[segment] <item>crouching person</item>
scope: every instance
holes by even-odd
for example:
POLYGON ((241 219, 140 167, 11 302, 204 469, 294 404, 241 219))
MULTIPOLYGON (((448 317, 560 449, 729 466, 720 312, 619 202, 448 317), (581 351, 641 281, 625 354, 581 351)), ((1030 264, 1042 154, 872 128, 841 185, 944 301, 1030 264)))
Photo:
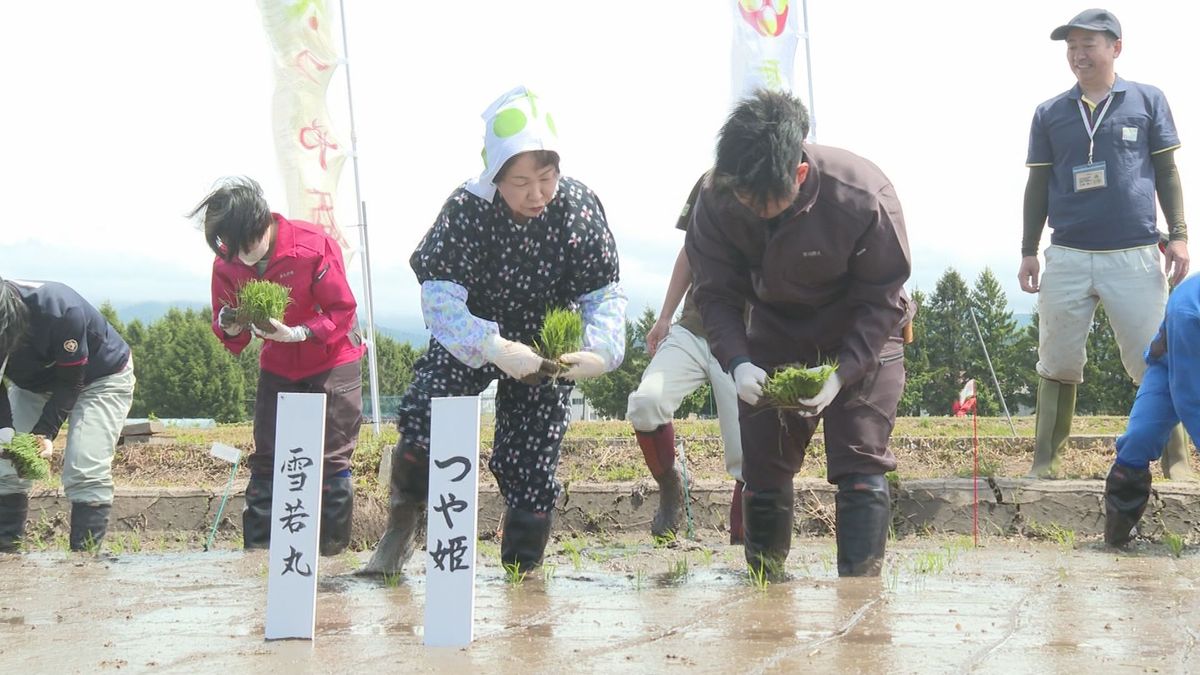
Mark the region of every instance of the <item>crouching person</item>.
MULTIPOLYGON (((64 420, 69 422, 62 472, 63 489, 71 505, 69 542, 71 550, 78 551, 98 547, 106 533, 113 496, 112 464, 116 444, 132 401, 135 382, 130 347, 104 317, 75 291, 62 283, 0 280, 0 363, 8 364, 0 368, 0 433, 7 439, 14 433, 34 433, 42 447, 42 454, 48 458, 64 420), (10 384, 5 395, 2 378, 7 378, 10 384)), ((32 481, 21 479, 8 460, 0 460, 0 552, 17 552, 24 533, 32 481)))
POLYGON ((620 288, 617 251, 600 200, 582 182, 560 175, 556 133, 549 116, 533 94, 519 87, 502 96, 485 111, 485 171, 454 191, 409 261, 421 285, 423 317, 432 335, 427 350, 415 363, 412 383, 398 406, 398 426, 402 437, 392 453, 388 529, 362 574, 398 574, 414 550, 426 516, 430 443, 430 399, 436 397, 476 395, 498 378, 493 451, 489 464, 506 504, 501 549, 502 563, 524 571, 540 565, 550 536, 553 508, 562 488, 555 478, 561 444, 569 421, 569 398, 575 381, 599 376, 619 365, 624 355, 624 295, 620 288), (545 360, 531 348, 541 328, 546 309, 577 307, 584 318, 583 349, 560 357, 569 367, 555 379, 545 377, 545 360))
POLYGON ((338 554, 349 545, 353 512, 353 484, 350 467, 361 423, 362 389, 360 361, 365 348, 354 332, 357 305, 347 281, 341 249, 336 241, 315 224, 289 220, 270 210, 257 183, 247 178, 226 180, 196 207, 190 216, 201 220, 207 242, 215 255, 212 276, 213 331, 228 350, 237 355, 249 344, 252 333, 263 340, 254 416, 254 450, 248 461, 251 477, 246 489, 243 523, 244 549, 268 548, 270 539, 276 426, 277 396, 284 392, 326 394, 326 409, 320 539, 320 553, 325 556, 338 554), (240 323, 236 309, 239 289, 250 280, 267 280, 289 287, 290 297, 282 322, 272 319, 270 331, 240 323))
POLYGON ((1156 336, 1144 354, 1147 367, 1130 413, 1127 431, 1116 440, 1117 458, 1106 479, 1105 494, 1105 542, 1113 546, 1122 546, 1128 543, 1147 506, 1151 492, 1150 462, 1160 460, 1165 444, 1180 421, 1193 440, 1200 438, 1200 277, 1191 277, 1176 287, 1167 300, 1166 315, 1156 336))

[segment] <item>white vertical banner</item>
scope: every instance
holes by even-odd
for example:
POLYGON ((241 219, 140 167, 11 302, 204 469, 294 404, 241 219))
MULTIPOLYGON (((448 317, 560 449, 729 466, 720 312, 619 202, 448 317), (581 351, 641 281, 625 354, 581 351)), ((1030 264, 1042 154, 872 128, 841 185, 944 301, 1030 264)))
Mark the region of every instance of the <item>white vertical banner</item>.
POLYGON ((431 405, 430 465, 427 522, 426 592, 424 642, 426 646, 457 647, 469 645, 473 639, 477 529, 477 516, 480 409, 479 396, 432 398, 431 405))
POLYGON ((289 217, 306 220, 322 227, 348 251, 351 246, 337 223, 334 212, 335 199, 341 168, 348 154, 332 128, 326 101, 327 88, 340 59, 331 37, 332 20, 324 0, 257 0, 275 57, 273 111, 273 127, 278 161, 287 192, 289 217))
POLYGON ((731 93, 733 102, 741 101, 759 88, 777 91, 793 91, 795 79, 794 67, 796 51, 802 32, 801 6, 791 0, 726 0, 732 3, 733 30, 731 76, 731 93))
POLYGON ((326 394, 280 393, 278 397, 270 543, 268 569, 268 591, 265 636, 268 640, 293 638, 312 639, 314 634, 319 554, 319 532, 322 490, 326 394))

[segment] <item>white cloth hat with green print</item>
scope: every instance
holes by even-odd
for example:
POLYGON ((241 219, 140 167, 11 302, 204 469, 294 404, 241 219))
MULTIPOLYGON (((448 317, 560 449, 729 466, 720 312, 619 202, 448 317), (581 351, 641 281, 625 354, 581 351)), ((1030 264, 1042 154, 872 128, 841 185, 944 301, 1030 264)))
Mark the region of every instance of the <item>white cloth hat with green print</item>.
POLYGON ((499 97, 481 114, 485 124, 483 157, 485 168, 478 178, 470 180, 467 185, 467 190, 489 202, 493 202, 496 191, 495 179, 498 172, 510 158, 522 152, 537 150, 558 150, 558 139, 555 125, 551 116, 542 106, 539 97, 524 86, 518 86, 499 97))

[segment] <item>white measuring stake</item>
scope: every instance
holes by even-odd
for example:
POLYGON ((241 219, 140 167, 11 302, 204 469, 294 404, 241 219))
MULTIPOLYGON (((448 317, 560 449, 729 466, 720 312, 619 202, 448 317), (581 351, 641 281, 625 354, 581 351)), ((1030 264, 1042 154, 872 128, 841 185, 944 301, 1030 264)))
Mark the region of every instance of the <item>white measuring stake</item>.
POLYGON ((476 548, 478 531, 477 500, 480 421, 480 401, 478 396, 464 397, 432 398, 431 404, 430 468, 428 502, 424 644, 428 646, 461 647, 472 643, 475 596, 476 548))
POLYGON ((272 529, 269 553, 267 612, 264 637, 269 640, 295 638, 312 640, 315 628, 316 585, 318 576, 319 540, 326 394, 280 393, 278 397, 272 512, 272 529))

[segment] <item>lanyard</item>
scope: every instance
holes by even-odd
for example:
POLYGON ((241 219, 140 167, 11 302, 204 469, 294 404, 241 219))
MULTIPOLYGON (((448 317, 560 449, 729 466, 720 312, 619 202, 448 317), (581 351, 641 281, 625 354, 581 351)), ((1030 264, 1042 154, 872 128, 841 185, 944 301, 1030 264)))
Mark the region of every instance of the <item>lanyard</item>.
POLYGON ((1079 109, 1089 138, 1088 164, 1093 163, 1094 137, 1096 130, 1100 125, 1113 99, 1113 95, 1111 92, 1106 98, 1105 103, 1095 121, 1094 126, 1090 121, 1085 104, 1082 99, 1078 100, 1079 109))

